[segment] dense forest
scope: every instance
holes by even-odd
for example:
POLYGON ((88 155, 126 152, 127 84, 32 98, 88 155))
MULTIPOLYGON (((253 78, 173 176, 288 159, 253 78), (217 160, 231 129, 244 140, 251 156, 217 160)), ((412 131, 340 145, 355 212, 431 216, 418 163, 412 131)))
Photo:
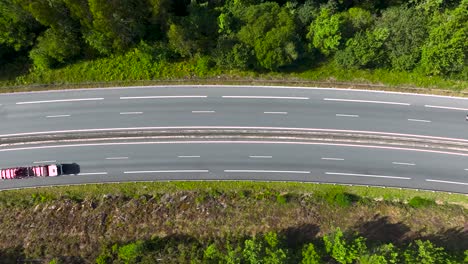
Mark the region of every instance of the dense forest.
POLYGON ((273 1, 257 0, 0 0, 0 67, 25 67, 30 71, 41 71, 60 68, 82 61, 91 61, 104 58, 112 58, 137 51, 148 56, 139 56, 140 60, 169 61, 198 60, 198 67, 215 67, 219 69, 251 70, 261 72, 294 70, 300 67, 313 67, 319 63, 331 63, 343 69, 383 69, 402 72, 414 72, 426 76, 442 76, 466 80, 468 55, 468 0, 277 0, 273 1))

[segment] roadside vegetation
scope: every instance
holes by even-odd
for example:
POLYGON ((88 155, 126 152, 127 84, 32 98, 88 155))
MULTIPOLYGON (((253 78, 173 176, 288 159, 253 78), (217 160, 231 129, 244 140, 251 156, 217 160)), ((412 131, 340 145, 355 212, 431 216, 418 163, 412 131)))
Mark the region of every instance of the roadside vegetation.
POLYGON ((467 195, 397 189, 331 185, 325 184, 241 182, 143 182, 131 183, 54 187, 5 191, 0 192, 0 257, 3 263, 32 262, 39 263, 326 263, 468 263, 468 236, 466 224, 468 220, 468 199, 467 195))
POLYGON ((67 85, 73 83, 124 81, 130 84, 140 80, 194 80, 207 78, 236 79, 255 79, 337 81, 384 84, 391 86, 416 86, 449 89, 459 91, 468 88, 468 37, 468 0, 393 0, 389 1, 321 0, 274 1, 256 0, 210 0, 202 1, 174 0, 55 0, 51 1, 29 0, 1 0, 0 5, 0 86, 29 86, 37 84, 67 85))

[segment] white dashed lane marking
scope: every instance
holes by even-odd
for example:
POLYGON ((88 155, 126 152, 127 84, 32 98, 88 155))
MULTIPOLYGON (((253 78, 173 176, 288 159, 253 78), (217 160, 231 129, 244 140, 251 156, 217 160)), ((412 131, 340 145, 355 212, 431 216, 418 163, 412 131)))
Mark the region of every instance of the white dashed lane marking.
POLYGON ((338 175, 347 176, 366 177, 383 178, 394 179, 398 179, 407 180, 412 179, 407 177, 391 176, 381 175, 363 174, 345 173, 329 172, 325 172, 325 174, 330 175, 338 175))
POLYGON ((362 100, 348 99, 330 98, 325 98, 322 100, 329 101, 346 102, 365 103, 381 104, 398 105, 403 105, 408 106, 411 104, 407 103, 400 102, 382 101, 378 101, 362 100))
POLYGON ((52 103, 71 102, 88 101, 95 101, 104 100, 104 98, 80 98, 78 99, 67 99, 53 100, 35 101, 29 101, 19 102, 15 103, 18 105, 31 104, 52 103))

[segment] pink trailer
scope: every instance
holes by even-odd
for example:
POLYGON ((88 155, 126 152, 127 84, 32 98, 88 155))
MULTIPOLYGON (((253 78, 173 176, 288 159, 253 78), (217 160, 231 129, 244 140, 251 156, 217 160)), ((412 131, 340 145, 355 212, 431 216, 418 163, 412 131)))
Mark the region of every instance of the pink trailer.
POLYGON ((57 176, 63 173, 62 170, 62 166, 60 165, 51 164, 51 165, 38 166, 28 167, 20 167, 12 168, 0 169, 0 179, 10 179, 30 177, 52 177, 57 176))

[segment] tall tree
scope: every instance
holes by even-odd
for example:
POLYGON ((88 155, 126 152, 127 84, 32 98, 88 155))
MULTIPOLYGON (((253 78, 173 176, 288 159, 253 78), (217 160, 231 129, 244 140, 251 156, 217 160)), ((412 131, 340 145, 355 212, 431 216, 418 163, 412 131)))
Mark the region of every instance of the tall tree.
POLYGON ((336 52, 340 48, 343 43, 344 39, 342 35, 344 31, 346 22, 344 14, 340 13, 333 13, 333 10, 328 8, 322 8, 320 14, 315 21, 311 23, 307 37, 311 42, 309 46, 317 49, 322 53, 327 56, 331 55, 336 52))
POLYGON ((144 35, 146 22, 150 14, 148 6, 145 0, 89 0, 89 5, 93 20, 93 25, 92 29, 85 37, 86 41, 93 47, 103 54, 110 54, 114 52, 121 52, 125 51, 139 41, 144 35))
POLYGON ((421 55, 421 49, 428 35, 427 29, 428 25, 427 17, 425 15, 422 11, 414 8, 409 8, 405 6, 399 6, 390 8, 384 11, 381 17, 377 22, 377 27, 386 29, 388 31, 389 35, 384 44, 388 61, 392 69, 399 70, 411 70, 418 65, 421 55))
POLYGON ((0 44, 14 48, 14 50, 18 51, 32 46, 37 33, 41 26, 28 11, 24 10, 16 1, 8 0, 0 0, 0 44))
POLYGON ((453 10, 447 10, 442 14, 436 15, 429 33, 429 37, 422 49, 421 65, 425 73, 431 75, 440 75, 453 73, 462 71, 466 64, 468 53, 468 0, 462 0, 459 6, 453 10))
POLYGON ((245 24, 240 30, 237 35, 240 41, 253 48, 258 64, 263 68, 271 70, 275 70, 282 66, 288 65, 294 62, 299 56, 297 43, 298 41, 294 19, 287 9, 279 7, 277 3, 265 3, 263 4, 250 6, 245 11, 244 15, 241 19, 245 24))

